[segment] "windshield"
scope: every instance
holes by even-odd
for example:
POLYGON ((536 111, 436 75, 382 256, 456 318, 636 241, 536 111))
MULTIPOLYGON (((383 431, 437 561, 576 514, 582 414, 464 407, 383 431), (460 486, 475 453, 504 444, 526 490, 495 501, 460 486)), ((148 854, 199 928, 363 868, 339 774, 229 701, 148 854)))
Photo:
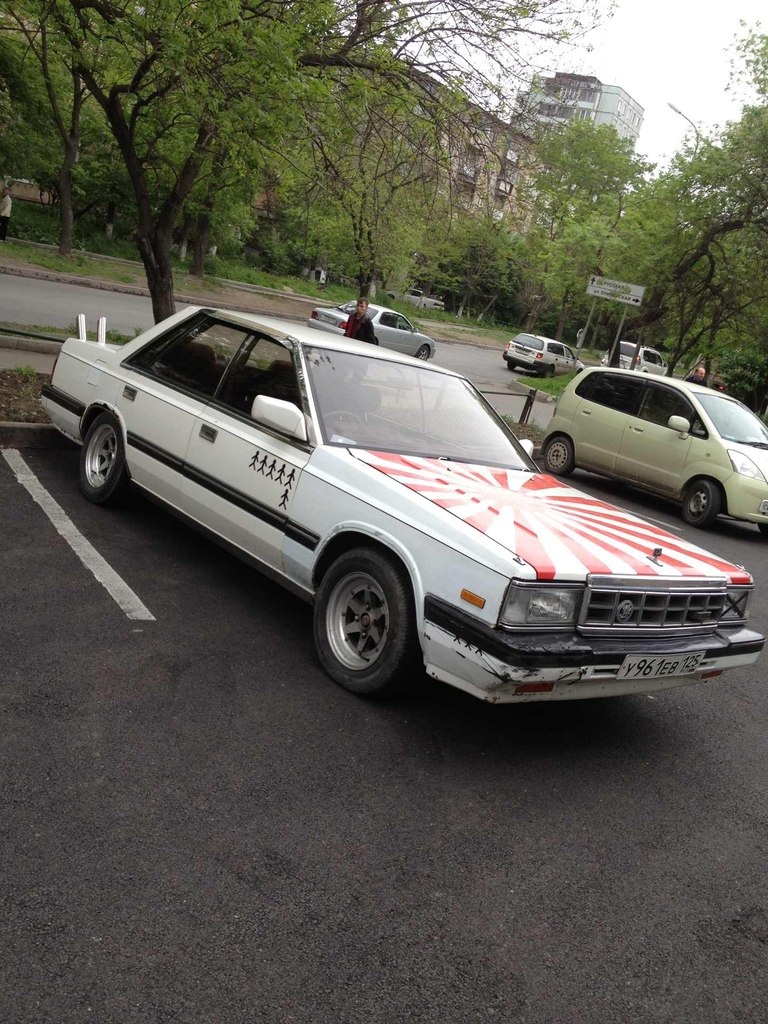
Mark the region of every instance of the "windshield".
POLYGON ((413 366, 383 359, 307 346, 304 350, 311 389, 325 442, 333 445, 359 447, 408 455, 447 459, 500 466, 505 468, 535 470, 534 466, 504 423, 467 381, 419 364, 413 366))
POLYGON ((716 393, 703 393, 696 395, 713 423, 718 433, 723 439, 747 444, 768 444, 768 430, 759 418, 745 406, 734 400, 716 393))

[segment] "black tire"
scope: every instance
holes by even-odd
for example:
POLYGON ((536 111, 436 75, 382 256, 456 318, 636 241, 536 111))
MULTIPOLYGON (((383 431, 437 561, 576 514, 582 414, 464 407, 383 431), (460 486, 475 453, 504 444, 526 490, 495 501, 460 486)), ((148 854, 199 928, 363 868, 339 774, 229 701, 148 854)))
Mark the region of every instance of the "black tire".
POLYGON ((765 536, 768 535, 768 524, 762 523, 757 524, 760 533, 765 536))
POLYGON ((542 376, 548 378, 552 378, 555 374, 555 368, 554 364, 548 364, 544 370, 542 376))
POLYGON ((423 344, 417 351, 414 357, 420 360, 428 361, 430 357, 430 348, 427 344, 423 344))
POLYGON ((345 552, 328 568, 319 585, 314 606, 313 625, 315 645, 322 667, 335 682, 353 693, 373 697, 388 696, 401 690, 412 677, 424 667, 417 636, 411 586, 404 571, 387 556, 372 548, 362 547, 345 552))
POLYGON ((573 442, 567 435, 557 434, 546 439, 542 451, 544 466, 546 471, 558 476, 569 476, 575 468, 575 456, 573 442))
POLYGON ((79 469, 79 482, 82 493, 92 502, 99 505, 115 504, 123 498, 128 490, 129 480, 126 464, 125 448, 120 424, 110 412, 103 412, 97 416, 89 428, 80 452, 79 469))
POLYGON ((506 360, 507 369, 513 372, 516 366, 516 365, 513 361, 509 360, 506 360))
POLYGON ((683 494, 682 517, 685 522, 696 527, 705 528, 711 525, 716 519, 722 508, 722 500, 719 488, 713 481, 705 478, 696 478, 688 484, 683 494))

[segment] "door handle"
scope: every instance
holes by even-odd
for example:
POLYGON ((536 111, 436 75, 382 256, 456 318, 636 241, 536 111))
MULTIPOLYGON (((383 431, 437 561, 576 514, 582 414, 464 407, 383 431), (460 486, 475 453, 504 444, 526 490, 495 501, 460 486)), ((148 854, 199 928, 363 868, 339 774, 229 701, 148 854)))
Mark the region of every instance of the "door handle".
POLYGON ((125 385, 123 391, 123 397, 130 401, 134 401, 136 397, 137 393, 137 389, 131 386, 125 385))
POLYGON ((203 439, 213 443, 217 439, 217 431, 213 428, 205 424, 200 427, 199 436, 203 439))

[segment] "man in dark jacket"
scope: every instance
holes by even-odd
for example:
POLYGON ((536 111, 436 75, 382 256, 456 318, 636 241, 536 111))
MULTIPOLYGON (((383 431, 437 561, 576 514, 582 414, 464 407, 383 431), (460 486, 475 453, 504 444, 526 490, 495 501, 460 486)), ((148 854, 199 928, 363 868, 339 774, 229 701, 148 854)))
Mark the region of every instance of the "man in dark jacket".
POLYGON ((345 336, 361 341, 374 344, 378 344, 374 332, 373 324, 370 318, 367 314, 368 304, 367 298, 361 296, 357 301, 355 313, 348 318, 344 332, 345 336))

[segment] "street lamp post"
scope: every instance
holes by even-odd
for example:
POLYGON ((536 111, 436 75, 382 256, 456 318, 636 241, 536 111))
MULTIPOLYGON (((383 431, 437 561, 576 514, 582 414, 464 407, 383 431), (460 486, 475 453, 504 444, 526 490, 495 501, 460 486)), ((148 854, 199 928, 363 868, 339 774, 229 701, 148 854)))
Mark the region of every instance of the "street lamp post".
POLYGON ((695 134, 696 141, 694 149, 694 155, 697 153, 701 139, 700 133, 695 123, 676 106, 672 103, 668 101, 667 105, 676 113, 690 124, 695 134))

